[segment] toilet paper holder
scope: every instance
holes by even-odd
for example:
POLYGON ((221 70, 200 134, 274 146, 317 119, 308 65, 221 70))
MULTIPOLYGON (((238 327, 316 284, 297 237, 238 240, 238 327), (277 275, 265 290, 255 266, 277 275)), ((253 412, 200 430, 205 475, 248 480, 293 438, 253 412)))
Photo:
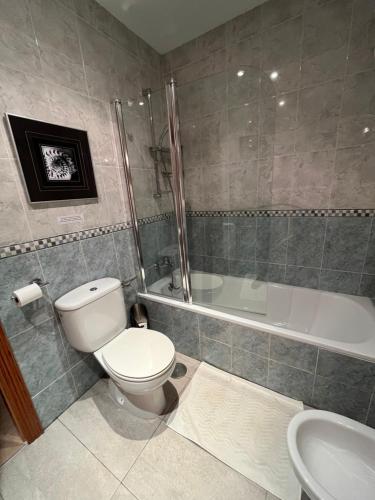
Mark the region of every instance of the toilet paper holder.
MULTIPOLYGON (((35 278, 29 282, 29 284, 33 284, 34 283, 36 284, 41 288, 45 287, 50 284, 49 283, 48 281, 43 282, 41 278, 35 278)), ((12 294, 11 299, 12 301, 16 301, 16 297, 13 295, 12 294)))

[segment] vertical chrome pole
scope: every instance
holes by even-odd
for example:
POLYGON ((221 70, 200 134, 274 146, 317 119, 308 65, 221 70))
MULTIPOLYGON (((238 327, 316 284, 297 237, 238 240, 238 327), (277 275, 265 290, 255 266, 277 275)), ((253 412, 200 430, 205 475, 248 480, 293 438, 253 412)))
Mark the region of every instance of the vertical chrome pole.
POLYGON ((173 189, 173 197, 177 223, 181 275, 183 288, 184 302, 192 303, 190 272, 188 256, 187 235, 185 208, 185 201, 183 181, 183 168, 180 138, 180 126, 177 106, 176 83, 173 77, 170 82, 166 84, 166 93, 168 116, 169 135, 170 139, 173 189))
POLYGON ((122 103, 120 99, 115 99, 114 104, 119 136, 120 146, 121 151, 123 168, 125 177, 131 217, 137 256, 141 277, 143 291, 147 292, 145 277, 145 273, 141 249, 141 245, 139 229, 136 213, 135 201, 129 159, 125 127, 122 110, 122 103))

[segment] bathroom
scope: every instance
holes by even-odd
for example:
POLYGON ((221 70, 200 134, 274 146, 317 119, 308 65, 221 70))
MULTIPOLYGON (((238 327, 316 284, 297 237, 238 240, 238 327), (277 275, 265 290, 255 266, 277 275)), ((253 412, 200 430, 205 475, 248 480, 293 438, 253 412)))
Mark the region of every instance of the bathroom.
POLYGON ((115 0, 0 0, 0 108, 0 165, 3 179, 0 197, 0 394, 0 450, 15 448, 0 467, 0 499, 183 499, 324 500, 370 499, 375 497, 375 224, 375 5, 373 0, 202 0, 198 3, 160 0, 129 2, 115 0), (11 420, 9 437, 2 431, 11 420))

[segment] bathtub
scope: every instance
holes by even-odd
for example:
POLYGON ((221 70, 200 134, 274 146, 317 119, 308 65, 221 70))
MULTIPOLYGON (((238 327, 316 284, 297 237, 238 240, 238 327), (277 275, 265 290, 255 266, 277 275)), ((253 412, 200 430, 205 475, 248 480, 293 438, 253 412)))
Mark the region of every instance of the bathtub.
POLYGON ((375 309, 371 300, 367 298, 322 291, 268 282, 262 282, 249 278, 238 278, 231 276, 212 275, 221 277, 222 286, 216 287, 214 291, 208 289, 194 290, 194 272, 192 273, 193 305, 182 302, 182 290, 169 291, 170 277, 162 278, 148 288, 149 294, 138 294, 148 299, 168 304, 249 327, 259 331, 267 332, 368 360, 375 361, 375 309))

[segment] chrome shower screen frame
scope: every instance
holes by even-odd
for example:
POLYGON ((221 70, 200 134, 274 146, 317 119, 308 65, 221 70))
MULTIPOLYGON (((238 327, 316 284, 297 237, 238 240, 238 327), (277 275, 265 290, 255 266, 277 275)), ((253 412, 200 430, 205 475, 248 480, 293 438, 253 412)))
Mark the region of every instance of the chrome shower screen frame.
POLYGON ((172 78, 170 82, 166 83, 166 94, 170 145, 171 157, 173 192, 173 198, 176 217, 178 236, 178 242, 180 262, 180 269, 183 291, 184 302, 192 303, 190 271, 188 256, 187 233, 187 228, 185 210, 185 200, 183 180, 183 169, 182 154, 180 138, 180 125, 179 120, 175 80, 172 78))
POLYGON ((114 105, 116 118, 118 129, 120 147, 123 167, 129 203, 135 245, 143 292, 147 293, 144 264, 141 249, 141 245, 139 227, 136 213, 136 209, 131 172, 129 158, 125 126, 123 117, 122 104, 121 99, 114 99, 114 105))
MULTIPOLYGON (((191 283, 189 262, 188 257, 187 228, 185 210, 185 198, 183 180, 183 171, 182 154, 180 138, 180 125, 179 121, 175 79, 172 78, 165 86, 167 107, 172 173, 172 187, 173 201, 176 217, 179 254, 180 268, 184 302, 192 303, 191 283)), ((137 256, 140 272, 143 292, 147 293, 144 265, 141 248, 141 242, 135 202, 126 136, 125 126, 123 116, 122 104, 120 99, 115 99, 114 104, 119 136, 120 147, 129 203, 137 256)))

